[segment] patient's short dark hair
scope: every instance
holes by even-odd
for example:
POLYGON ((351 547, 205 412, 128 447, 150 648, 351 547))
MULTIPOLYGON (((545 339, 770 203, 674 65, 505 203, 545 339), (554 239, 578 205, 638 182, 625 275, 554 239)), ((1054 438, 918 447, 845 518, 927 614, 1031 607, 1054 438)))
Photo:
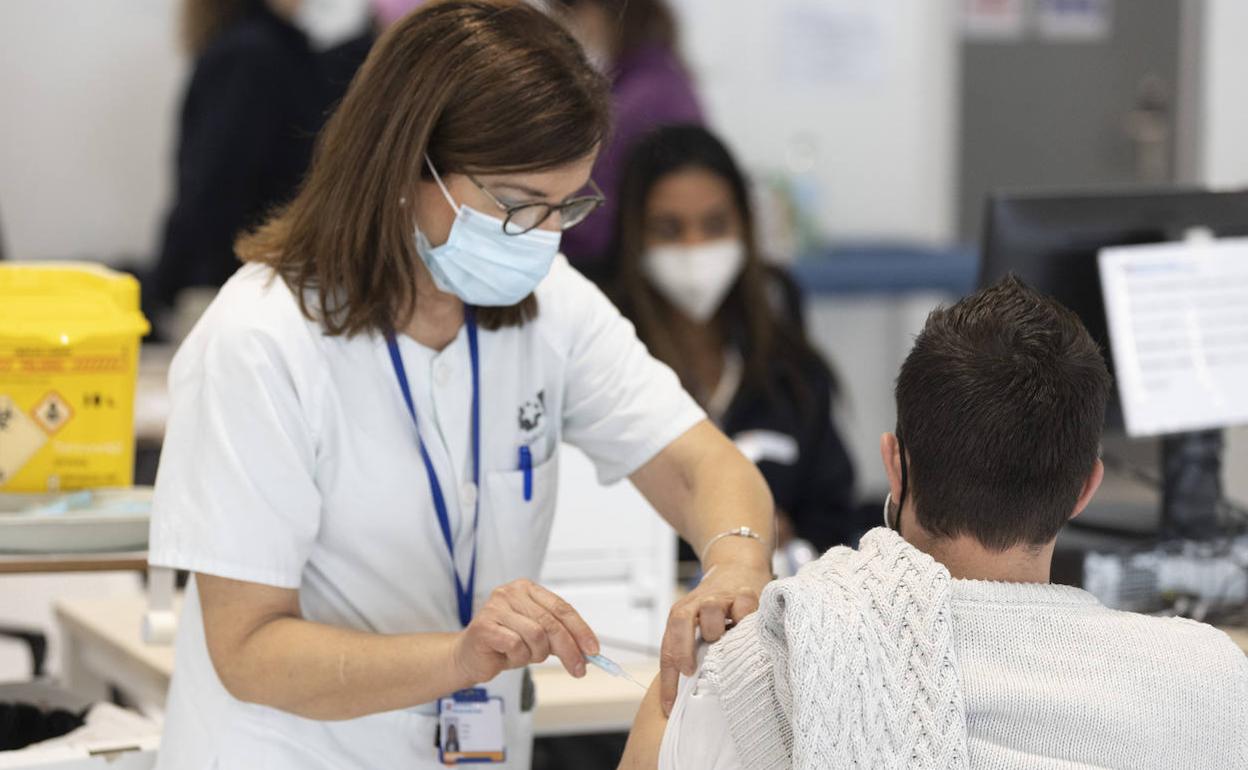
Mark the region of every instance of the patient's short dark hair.
POLYGON ((931 313, 902 367, 896 385, 898 432, 908 456, 909 490, 921 526, 937 537, 971 536, 988 548, 1001 550, 1019 545, 1041 545, 1052 540, 1068 519, 1097 457, 1111 380, 1103 355, 1076 315, 1052 299, 1033 290, 1012 275, 997 284, 931 313))

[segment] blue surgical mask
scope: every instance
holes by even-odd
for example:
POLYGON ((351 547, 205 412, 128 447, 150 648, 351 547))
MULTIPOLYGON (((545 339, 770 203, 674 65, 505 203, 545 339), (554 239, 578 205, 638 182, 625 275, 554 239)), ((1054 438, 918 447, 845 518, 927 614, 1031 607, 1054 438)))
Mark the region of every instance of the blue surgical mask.
POLYGON ((457 205, 430 162, 429 164, 439 188, 456 215, 446 243, 434 247, 418 226, 415 231, 417 252, 428 267, 439 290, 453 294, 469 305, 486 307, 515 305, 529 295, 547 275, 560 246, 561 232, 536 229, 517 235, 505 234, 503 220, 483 213, 465 205, 457 205))

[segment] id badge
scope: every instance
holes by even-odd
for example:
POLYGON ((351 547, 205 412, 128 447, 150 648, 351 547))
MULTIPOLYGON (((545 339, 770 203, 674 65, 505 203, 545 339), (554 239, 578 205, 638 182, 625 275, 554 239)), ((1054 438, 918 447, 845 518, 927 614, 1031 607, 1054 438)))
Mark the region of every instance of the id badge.
POLYGON ((439 732, 439 756, 443 765, 502 763, 506 760, 504 712, 503 698, 490 695, 485 688, 471 688, 438 700, 439 732))

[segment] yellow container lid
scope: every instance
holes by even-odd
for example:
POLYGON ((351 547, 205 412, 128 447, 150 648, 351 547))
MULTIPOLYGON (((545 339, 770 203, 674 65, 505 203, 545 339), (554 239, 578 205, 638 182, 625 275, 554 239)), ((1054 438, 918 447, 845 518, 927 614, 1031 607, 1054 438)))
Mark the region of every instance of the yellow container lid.
POLYGON ((33 341, 47 344, 68 345, 99 337, 143 336, 151 329, 140 309, 140 285, 134 277, 97 264, 72 262, 0 262, 0 339, 33 341))

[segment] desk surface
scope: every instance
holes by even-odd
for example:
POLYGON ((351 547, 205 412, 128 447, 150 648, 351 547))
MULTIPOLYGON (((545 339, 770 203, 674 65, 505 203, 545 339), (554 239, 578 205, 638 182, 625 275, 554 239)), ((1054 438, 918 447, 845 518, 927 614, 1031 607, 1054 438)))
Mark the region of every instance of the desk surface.
POLYGON ((1232 628, 1220 627, 1220 630, 1224 631, 1241 650, 1248 654, 1248 628, 1232 628))
POLYGON ((126 552, 59 554, 0 554, 0 574, 79 572, 122 571, 145 571, 147 567, 147 551, 130 551, 126 552))
MULTIPOLYGON (((534 716, 535 733, 540 736, 548 736, 589 733, 624 732, 629 731, 645 692, 633 682, 611 676, 591 666, 584 679, 571 678, 560 666, 549 664, 533 668, 533 676, 537 693, 537 704, 534 716)), ((658 674, 659 666, 657 659, 621 665, 636 680, 648 686, 658 674)))
MULTIPOLYGON (((537 706, 534 716, 536 734, 544 736, 599 732, 627 731, 645 692, 627 680, 614 678, 592 668, 583 679, 574 679, 556 665, 535 666, 533 674, 537 690, 537 706)), ((141 620, 147 601, 140 595, 106 599, 79 599, 56 602, 55 610, 58 621, 66 633, 73 636, 77 644, 101 647, 114 656, 123 656, 134 663, 144 676, 167 687, 174 665, 174 646, 144 644, 140 635, 141 620)), ((658 660, 624 665, 633 677, 648 685, 658 672, 658 660)))
MULTIPOLYGON (((58 621, 66 632, 73 634, 78 639, 104 646, 138 663, 148 675, 168 682, 174 667, 174 645, 147 645, 141 638, 142 619, 147 607, 146 596, 128 596, 107 599, 77 599, 57 601, 54 610, 58 621)), ((180 610, 180 597, 176 601, 175 610, 180 610)))

